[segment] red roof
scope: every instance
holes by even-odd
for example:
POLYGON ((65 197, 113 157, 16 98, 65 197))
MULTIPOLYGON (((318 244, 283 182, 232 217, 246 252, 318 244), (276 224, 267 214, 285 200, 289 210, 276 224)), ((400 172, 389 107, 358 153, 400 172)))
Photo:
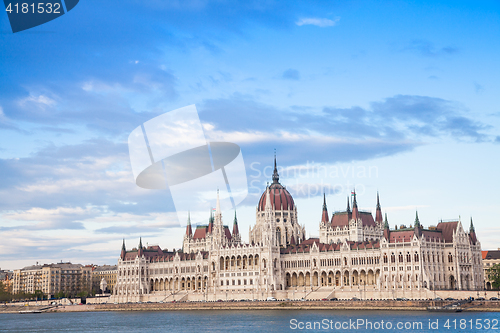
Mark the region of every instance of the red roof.
POLYGON ((197 226, 197 227, 193 236, 193 239, 205 239, 208 230, 208 226, 197 226))
POLYGON ((456 230, 458 225, 458 221, 453 221, 455 222, 441 222, 438 224, 436 229, 441 231, 445 242, 449 243, 453 242, 453 234, 456 230))
POLYGON ((443 236, 441 232, 437 230, 438 231, 430 230, 422 230, 422 233, 427 241, 432 241, 436 242, 441 241, 443 240, 443 236))
MULTIPOLYGON (((352 213, 347 211, 345 212, 337 212, 332 215, 331 224, 332 227, 341 227, 348 226, 349 222, 350 221, 352 217, 352 213)), ((362 222, 364 226, 376 226, 376 224, 371 213, 367 212, 359 212, 357 217, 361 218, 362 222)))
MULTIPOLYGON (((273 209, 280 210, 282 206, 284 210, 292 210, 295 208, 294 201, 291 195, 281 184, 277 182, 270 185, 269 187, 271 204, 273 209)), ((266 196, 267 188, 262 195, 259 201, 258 207, 258 211, 264 211, 266 203, 266 196)))
MULTIPOLYGON (((209 226, 205 225, 201 226, 197 226, 197 227, 193 236, 193 239, 205 239, 208 233, 209 226)), ((228 227, 226 226, 224 226, 224 233, 227 239, 230 240, 232 239, 231 233, 228 227)))
POLYGON ((498 250, 492 250, 488 251, 482 251, 483 259, 500 259, 500 251, 498 250))
POLYGON ((396 230, 392 231, 391 229, 389 242, 391 243, 402 242, 410 242, 413 237, 414 233, 414 230, 402 230, 400 231, 396 230))

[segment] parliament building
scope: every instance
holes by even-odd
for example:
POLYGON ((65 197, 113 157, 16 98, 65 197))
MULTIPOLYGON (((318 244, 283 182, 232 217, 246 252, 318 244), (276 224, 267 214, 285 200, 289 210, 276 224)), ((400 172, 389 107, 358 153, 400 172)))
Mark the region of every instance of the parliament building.
POLYGON ((280 299, 317 299, 332 298, 391 299, 399 297, 422 299, 444 294, 439 292, 479 291, 484 289, 484 276, 480 244, 471 219, 469 229, 465 229, 460 220, 442 221, 435 226, 423 227, 417 213, 413 225, 390 229, 386 214, 384 219, 377 192, 375 214, 359 210, 355 192, 347 202, 346 210, 329 215, 325 196, 319 218, 319 238, 306 238, 305 228, 299 224, 296 206, 290 193, 280 183, 275 159, 272 182, 263 193, 256 208, 256 223, 249 231, 249 243, 242 242, 235 214, 231 228, 224 224, 219 202, 207 225, 199 225, 193 228, 188 220, 182 250, 174 251, 163 250, 158 246, 143 247, 141 239, 137 247, 127 251, 124 241, 118 261, 116 286, 113 291, 113 299, 118 302, 139 301, 162 301, 246 299, 266 299, 271 296, 280 299))

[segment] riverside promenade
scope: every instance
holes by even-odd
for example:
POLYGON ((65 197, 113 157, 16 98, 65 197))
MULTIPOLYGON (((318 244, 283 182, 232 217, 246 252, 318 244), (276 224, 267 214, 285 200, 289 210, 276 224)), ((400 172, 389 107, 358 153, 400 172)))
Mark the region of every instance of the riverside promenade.
MULTIPOLYGON (((350 300, 341 300, 337 301, 252 301, 204 302, 147 303, 101 304, 65 305, 54 306, 48 309, 44 306, 18 304, 14 305, 9 304, 0 306, 0 313, 18 313, 21 311, 37 311, 43 308, 42 312, 55 312, 130 311, 183 311, 206 310, 318 310, 383 310, 412 311, 424 311, 430 306, 442 306, 455 303, 455 301, 407 300, 409 301, 379 300, 375 301, 361 300, 356 301, 350 300)), ((466 311, 479 311, 500 312, 500 301, 491 301, 474 301, 461 307, 466 311)))

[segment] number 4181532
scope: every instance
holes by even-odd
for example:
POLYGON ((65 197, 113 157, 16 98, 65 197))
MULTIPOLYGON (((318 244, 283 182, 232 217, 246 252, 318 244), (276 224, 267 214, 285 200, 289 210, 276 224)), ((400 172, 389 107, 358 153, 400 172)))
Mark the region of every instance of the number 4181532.
POLYGON ((60 3, 37 3, 37 6, 35 6, 35 3, 27 4, 29 3, 21 3, 23 4, 16 3, 13 5, 9 3, 6 10, 9 14, 13 12, 17 14, 20 13, 38 13, 40 14, 45 13, 49 14, 53 13, 56 14, 60 14, 60 7, 61 7, 60 3))

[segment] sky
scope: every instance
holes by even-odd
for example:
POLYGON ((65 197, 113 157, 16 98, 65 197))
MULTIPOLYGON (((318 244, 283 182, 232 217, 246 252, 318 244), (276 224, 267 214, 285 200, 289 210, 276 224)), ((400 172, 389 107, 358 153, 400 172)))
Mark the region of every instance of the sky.
MULTIPOLYGON (((318 235, 324 191, 330 213, 345 209, 347 198, 355 188, 360 209, 374 212, 377 192, 391 226, 413 224, 416 210, 425 228, 442 220, 459 218, 467 230, 472 218, 483 249, 500 249, 499 205, 500 123, 500 4, 496 1, 234 1, 84 0, 67 14, 40 26, 13 34, 6 13, 0 14, 0 252, 0 269, 18 269, 30 264, 66 261, 84 264, 116 264, 124 238, 128 249, 137 246, 140 236, 144 244, 157 244, 164 249, 180 248, 185 229, 180 226, 169 190, 148 190, 136 186, 132 172, 127 143, 128 135, 144 122, 172 110, 195 104, 207 139, 236 143, 241 147, 249 189, 248 197, 236 207, 242 239, 248 242, 248 228, 255 224, 255 208, 271 176, 275 149, 281 182, 291 192, 297 206, 299 223, 305 225, 308 238, 318 235)), ((223 216, 224 223, 231 225, 233 216, 223 216)))

